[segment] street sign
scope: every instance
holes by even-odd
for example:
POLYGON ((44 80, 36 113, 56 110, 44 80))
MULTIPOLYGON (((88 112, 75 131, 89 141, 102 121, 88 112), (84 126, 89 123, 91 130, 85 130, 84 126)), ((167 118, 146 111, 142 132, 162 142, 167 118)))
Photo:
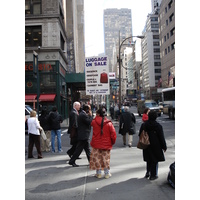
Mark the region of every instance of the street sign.
POLYGON ((109 95, 110 93, 109 75, 108 58, 107 56, 104 56, 100 57, 89 57, 85 59, 85 77, 86 91, 86 95, 96 95, 94 94, 103 95, 109 95))

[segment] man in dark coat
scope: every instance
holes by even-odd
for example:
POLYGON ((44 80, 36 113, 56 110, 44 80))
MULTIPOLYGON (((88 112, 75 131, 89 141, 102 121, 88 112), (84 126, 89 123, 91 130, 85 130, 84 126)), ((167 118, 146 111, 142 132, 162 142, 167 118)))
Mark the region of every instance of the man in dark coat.
POLYGON ((76 102, 73 103, 73 108, 70 113, 69 119, 69 123, 68 134, 70 134, 70 143, 72 146, 67 152, 67 153, 69 156, 71 158, 75 151, 77 143, 78 143, 78 138, 77 140, 78 135, 77 131, 78 125, 78 117, 79 113, 78 112, 80 109, 80 103, 76 101, 76 102))
POLYGON ((133 134, 135 134, 135 126, 136 120, 134 114, 129 112, 129 107, 125 106, 124 108, 124 112, 121 113, 120 118, 119 129, 119 133, 123 135, 123 142, 125 146, 126 144, 126 135, 128 132, 128 146, 131 147, 132 145, 133 138, 133 134))
POLYGON ((63 120, 62 116, 58 113, 57 108, 55 105, 52 109, 52 112, 50 112, 49 117, 49 121, 51 132, 51 141, 52 149, 52 153, 55 153, 55 137, 57 136, 58 152, 61 153, 63 151, 61 145, 61 130, 60 123, 64 122, 63 121, 63 120))
POLYGON ((78 167, 78 165, 74 162, 76 161, 83 150, 84 149, 88 160, 89 162, 90 156, 89 140, 91 129, 92 116, 91 107, 90 109, 89 105, 85 104, 84 106, 83 104, 83 109, 80 113, 78 117, 78 129, 77 127, 78 135, 78 142, 76 146, 76 149, 73 155, 69 161, 69 165, 71 165, 74 167, 78 167))
POLYGON ((150 175, 150 180, 154 180, 158 178, 158 162, 165 161, 165 159, 163 151, 165 152, 167 149, 166 143, 164 135, 162 126, 157 122, 156 123, 157 113, 154 111, 150 111, 148 115, 149 119, 144 123, 140 126, 139 137, 141 133, 144 130, 148 133, 149 137, 150 144, 147 148, 143 150, 143 158, 145 162, 147 162, 146 168, 147 172, 146 173, 145 178, 148 178, 150 175))

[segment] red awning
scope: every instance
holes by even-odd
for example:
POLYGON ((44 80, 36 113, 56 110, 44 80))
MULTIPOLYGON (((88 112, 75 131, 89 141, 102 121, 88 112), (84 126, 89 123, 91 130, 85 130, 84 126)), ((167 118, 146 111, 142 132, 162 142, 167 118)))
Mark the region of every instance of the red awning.
POLYGON ((41 94, 39 98, 39 101, 54 101, 56 94, 41 94))
POLYGON ((36 100, 37 95, 35 94, 31 94, 29 95, 25 95, 25 102, 35 102, 36 100))

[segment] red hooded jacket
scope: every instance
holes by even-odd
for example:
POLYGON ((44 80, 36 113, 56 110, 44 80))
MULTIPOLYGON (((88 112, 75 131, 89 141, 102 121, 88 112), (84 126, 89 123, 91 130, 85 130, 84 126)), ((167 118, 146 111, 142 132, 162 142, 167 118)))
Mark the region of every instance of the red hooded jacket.
POLYGON ((104 149, 109 150, 113 148, 111 147, 115 144, 116 138, 116 132, 114 127, 111 121, 104 117, 103 129, 103 133, 101 136, 101 127, 102 117, 98 116, 97 116, 92 120, 91 125, 93 128, 93 134, 92 138, 91 143, 90 143, 93 148, 100 149, 104 149))

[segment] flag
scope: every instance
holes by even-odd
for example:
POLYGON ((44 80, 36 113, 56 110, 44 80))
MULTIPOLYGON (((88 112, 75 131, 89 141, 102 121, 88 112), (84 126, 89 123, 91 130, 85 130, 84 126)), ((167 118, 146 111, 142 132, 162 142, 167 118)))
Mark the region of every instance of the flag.
POLYGON ((168 75, 168 86, 169 84, 171 79, 173 79, 173 76, 169 70, 168 75))

